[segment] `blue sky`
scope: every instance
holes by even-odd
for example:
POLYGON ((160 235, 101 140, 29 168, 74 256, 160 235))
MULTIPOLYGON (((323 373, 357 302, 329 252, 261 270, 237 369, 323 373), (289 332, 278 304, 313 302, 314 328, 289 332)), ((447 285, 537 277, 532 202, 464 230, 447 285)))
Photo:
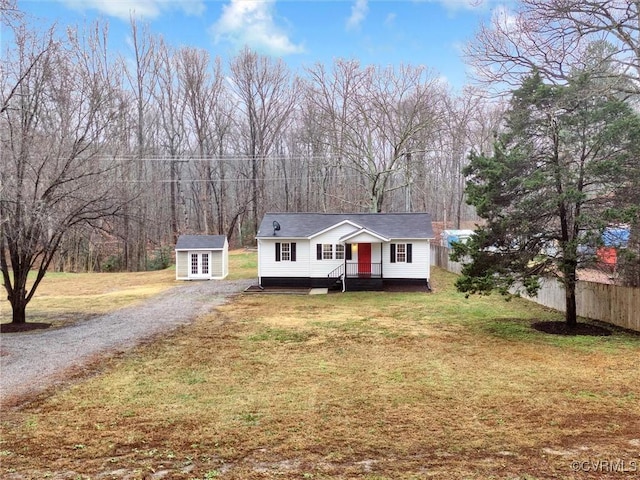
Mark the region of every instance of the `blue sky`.
POLYGON ((18 0, 20 9, 48 21, 57 21, 61 27, 101 18, 109 22, 111 47, 126 54, 130 12, 134 12, 138 21, 148 23, 151 33, 163 35, 169 44, 176 46, 185 45, 203 48, 225 60, 245 45, 261 53, 282 58, 294 70, 320 62, 328 65, 336 58, 357 58, 362 64, 393 65, 403 64, 425 65, 447 80, 455 90, 465 83, 465 67, 461 58, 461 46, 472 37, 480 22, 487 19, 509 1, 485 0, 259 0, 18 0))

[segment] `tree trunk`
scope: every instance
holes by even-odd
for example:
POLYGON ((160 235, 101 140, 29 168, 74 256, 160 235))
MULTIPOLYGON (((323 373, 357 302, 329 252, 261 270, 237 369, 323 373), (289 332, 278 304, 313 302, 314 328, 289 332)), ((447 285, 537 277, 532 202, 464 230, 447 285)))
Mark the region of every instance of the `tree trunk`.
POLYGON ((571 245, 569 248, 565 247, 565 261, 562 269, 564 277, 565 299, 566 310, 565 319, 567 327, 571 329, 577 327, 577 313, 576 296, 577 274, 577 257, 575 249, 571 245))
POLYGON ((27 303, 26 301, 21 294, 25 291, 23 289, 19 291, 16 291, 12 297, 8 297, 12 306, 12 324, 22 324, 26 323, 26 307, 27 303))
POLYGON ((574 279, 570 279, 565 282, 565 292, 566 312, 565 319, 567 327, 571 328, 575 328, 577 325, 577 316, 576 293, 575 294, 576 287, 576 283, 574 279))
POLYGON ((630 287, 640 287, 640 213, 630 225, 630 234, 628 244, 626 250, 623 250, 619 256, 620 268, 624 285, 630 287))
POLYGON ((177 178, 176 169, 176 164, 175 157, 173 154, 170 163, 170 217, 172 240, 174 244, 177 242, 178 234, 178 224, 176 202, 177 204, 176 182, 177 178))
POLYGON ((252 154, 251 164, 252 172, 252 209, 253 233, 257 234, 259 222, 258 215, 258 200, 259 202, 258 193, 258 162, 253 153, 252 154))

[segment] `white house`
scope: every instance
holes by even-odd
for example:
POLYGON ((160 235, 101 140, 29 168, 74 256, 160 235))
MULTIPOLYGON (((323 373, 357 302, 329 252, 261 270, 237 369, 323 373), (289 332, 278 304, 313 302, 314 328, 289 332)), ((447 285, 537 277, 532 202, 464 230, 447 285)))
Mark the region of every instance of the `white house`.
POLYGON ((176 261, 176 280, 183 280, 224 279, 228 274, 228 242, 226 236, 222 235, 180 235, 175 247, 176 261))
POLYGON ((424 213, 328 214, 316 213, 267 213, 261 222, 257 236, 258 252, 258 274, 261 287, 279 286, 284 287, 337 287, 343 290, 380 290, 393 285, 429 285, 430 273, 430 241, 434 239, 430 214, 424 213))

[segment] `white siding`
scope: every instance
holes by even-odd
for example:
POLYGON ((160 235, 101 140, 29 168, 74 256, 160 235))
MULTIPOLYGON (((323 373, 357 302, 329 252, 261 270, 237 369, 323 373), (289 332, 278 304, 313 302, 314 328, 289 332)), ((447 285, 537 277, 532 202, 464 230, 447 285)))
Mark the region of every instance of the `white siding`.
POLYGON ((383 253, 383 278, 406 278, 413 279, 430 278, 430 248, 428 240, 403 240, 397 241, 393 240, 388 244, 384 244, 383 253), (412 263, 390 263, 390 243, 412 243, 412 263))
POLYGON ((198 248, 190 250, 183 249, 175 251, 176 257, 176 279, 181 280, 187 280, 196 279, 200 280, 209 279, 224 279, 228 274, 228 242, 225 237, 222 249, 198 248), (202 254, 207 254, 208 274, 203 274, 195 275, 191 274, 191 254, 197 254, 202 261, 202 254))
POLYGON ((222 255, 223 259, 222 270, 222 278, 226 278, 228 276, 229 272, 229 248, 228 241, 225 237, 224 248, 222 255))
POLYGON ((351 224, 344 224, 328 231, 311 239, 285 239, 281 238, 267 239, 258 239, 258 260, 260 277, 307 277, 320 278, 325 277, 336 268, 344 263, 344 259, 335 260, 335 245, 340 243, 339 239, 357 229, 351 224), (296 262, 287 261, 275 262, 275 246, 275 242, 296 242, 296 262), (333 244, 333 260, 317 260, 316 249, 316 244, 333 244))
MULTIPOLYGON (((311 240, 310 251, 311 249, 310 270, 310 276, 317 278, 325 277, 334 270, 344 264, 345 259, 335 259, 335 245, 340 243, 341 238, 357 230, 353 225, 348 224, 344 224, 315 237, 311 240), (317 244, 333 244, 333 260, 317 260, 316 247, 317 244)), ((374 257, 375 246, 372 247, 372 256, 374 257)), ((377 261, 372 257, 372 263, 377 261)), ((351 261, 355 261, 354 257, 351 261)))
MULTIPOLYGON (((355 230, 352 225, 343 225, 315 237, 310 240, 305 239, 263 238, 258 239, 258 277, 287 277, 320 278, 325 277, 335 269, 344 264, 345 259, 335 259, 335 246, 341 238, 355 230), (275 242, 296 242, 296 261, 275 261, 275 242), (333 260, 317 260, 316 249, 317 244, 333 244, 333 260)), ((390 244, 372 243, 371 263, 383 263, 383 278, 430 279, 430 249, 428 240, 420 240, 410 240, 392 241, 392 243, 412 243, 412 263, 390 263, 390 244)), ((358 262, 358 257, 355 248, 350 262, 358 262)))
POLYGON ((185 251, 176 251, 176 279, 188 279, 188 253, 185 251))
POLYGON ((228 243, 225 239, 223 250, 215 250, 210 252, 211 260, 211 278, 220 279, 224 279, 228 274, 228 243))
POLYGON ((258 262, 259 268, 258 275, 261 277, 309 277, 309 247, 308 240, 304 239, 292 239, 275 238, 273 239, 258 239, 258 262), (284 261, 276 262, 275 257, 275 245, 277 242, 284 243, 296 243, 296 261, 284 261))
POLYGON ((223 251, 211 251, 211 277, 223 277, 223 251))
POLYGON ((365 232, 357 235, 353 237, 348 239, 348 243, 354 244, 357 243, 381 243, 382 239, 380 238, 365 232))
POLYGON ((225 243, 225 250, 202 250, 176 251, 176 279, 181 280, 202 279, 224 279, 228 274, 228 249, 225 243), (191 253, 200 255, 204 253, 208 254, 209 275, 192 275, 190 271, 191 265, 191 253))

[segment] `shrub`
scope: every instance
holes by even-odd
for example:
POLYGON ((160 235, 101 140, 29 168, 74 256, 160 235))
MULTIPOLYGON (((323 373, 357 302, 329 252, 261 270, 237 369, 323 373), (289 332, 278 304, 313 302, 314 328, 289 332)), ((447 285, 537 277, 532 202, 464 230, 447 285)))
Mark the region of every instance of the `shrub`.
POLYGON ((172 259, 171 254, 172 251, 170 247, 164 246, 154 250, 152 254, 151 258, 148 263, 148 270, 162 270, 168 268, 171 264, 172 259))

